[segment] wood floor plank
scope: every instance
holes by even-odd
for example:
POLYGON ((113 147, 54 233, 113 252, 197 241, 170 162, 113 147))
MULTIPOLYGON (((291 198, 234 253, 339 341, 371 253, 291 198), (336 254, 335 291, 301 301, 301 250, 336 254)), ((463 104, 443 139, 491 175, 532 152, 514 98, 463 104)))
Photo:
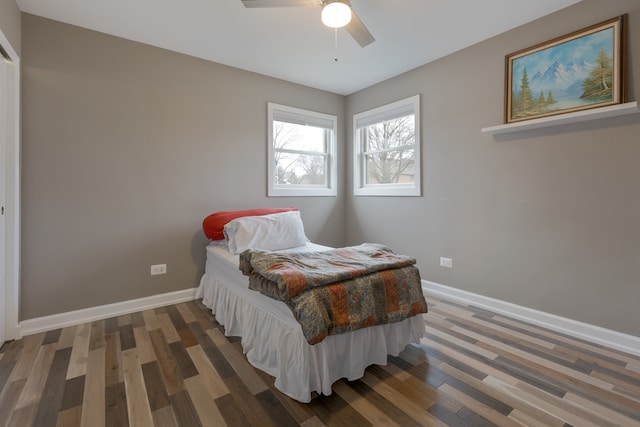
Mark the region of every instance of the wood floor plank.
POLYGON ((179 342, 170 343, 169 347, 177 366, 183 379, 186 379, 196 375, 198 375, 198 371, 192 361, 188 354, 183 342, 179 340, 179 342))
POLYGON ((124 351, 122 359, 124 376, 124 384, 126 392, 127 411, 130 424, 134 426, 147 427, 153 427, 153 421, 143 373, 137 351, 134 347, 124 351))
POLYGON ((35 416, 37 409, 38 404, 37 402, 30 405, 23 407, 18 408, 14 410, 7 424, 8 427, 19 427, 32 426, 35 416))
POLYGON ((214 343, 208 333, 202 328, 200 323, 190 323, 189 326, 197 340, 200 346, 205 353, 219 375, 223 380, 232 376, 235 376, 236 374, 231 364, 225 359, 220 350, 214 343))
POLYGON ((373 425, 354 409, 345 402, 339 395, 335 393, 329 396, 320 396, 308 404, 319 419, 326 424, 338 426, 348 427, 356 425, 359 426, 371 426, 373 425))
POLYGON ((166 308, 166 312, 170 319, 176 331, 182 330, 183 329, 187 329, 187 324, 183 318, 179 310, 174 306, 168 306, 164 308, 166 308))
POLYGON ((186 324, 194 322, 198 321, 196 317, 190 309, 187 303, 180 303, 176 305, 176 307, 186 324))
POLYGON ((475 399, 471 396, 453 387, 446 383, 445 383, 437 390, 457 400, 465 407, 471 410, 497 426, 504 427, 516 427, 521 425, 518 422, 512 419, 508 418, 512 411, 507 414, 503 414, 495 410, 489 406, 475 399))
POLYGON ((315 416, 299 424, 303 427, 325 427, 326 425, 315 416))
POLYGON ((131 325, 132 321, 131 314, 125 314, 117 317, 118 327, 126 326, 127 325, 131 325))
POLYGON ((65 381, 61 405, 60 410, 62 411, 73 408, 77 406, 82 406, 84 394, 84 390, 85 376, 75 377, 71 379, 65 381))
POLYGON ((8 378, 8 381, 14 381, 27 378, 32 371, 33 365, 44 338, 44 334, 40 333, 23 338, 23 344, 20 356, 17 360, 10 360, 10 358, 4 359, 0 364, 1 365, 8 366, 12 361, 14 366, 12 367, 11 372, 8 378))
POLYGON ((341 398, 357 411, 360 415, 369 421, 374 426, 406 426, 406 424, 397 424, 371 401, 363 397, 350 387, 344 383, 337 383, 334 388, 334 392, 338 394, 341 398))
POLYGON ((231 394, 227 394, 216 399, 215 403, 218 409, 225 421, 226 425, 237 427, 251 427, 251 425, 243 412, 231 394))
POLYGON ((296 427, 298 424, 294 417, 287 411, 285 406, 281 402, 274 394, 271 390, 267 389, 256 395, 256 399, 262 408, 269 416, 276 426, 281 427, 296 427))
POLYGON ((72 347, 74 342, 77 328, 76 324, 71 326, 68 326, 62 329, 57 345, 57 349, 67 348, 68 347, 72 347))
MULTIPOLYGON (((527 352, 509 345, 494 340, 490 338, 482 338, 478 337, 479 341, 477 345, 490 350, 510 360, 519 362, 524 365, 528 365, 535 364, 536 371, 542 371, 550 373, 554 372, 563 374, 605 390, 610 390, 614 387, 606 382, 579 371, 568 366, 558 364, 554 361, 550 361, 531 352, 527 352)), ((479 335, 472 331, 467 331, 469 335, 475 336, 479 335)))
POLYGON ((131 313, 131 324, 133 328, 137 328, 146 326, 145 325, 145 321, 143 316, 141 312, 134 312, 136 313, 131 313))
POLYGON ((425 337, 421 339, 421 343, 428 347, 428 352, 444 362, 459 369, 476 378, 481 379, 487 376, 493 376, 508 382, 516 383, 517 379, 513 378, 498 365, 489 365, 466 354, 460 353, 455 349, 425 337))
POLYGON ((150 309, 151 310, 146 310, 142 312, 143 317, 147 331, 151 331, 156 330, 161 328, 161 325, 159 320, 156 315, 154 310, 150 309))
MULTIPOLYGON (((57 414, 61 409, 65 385, 65 378, 70 358, 71 352, 71 348, 65 348, 56 351, 40 398, 40 403, 35 418, 34 425, 41 427, 55 427, 57 419, 57 414)), ((45 338, 44 342, 49 342, 51 346, 57 344, 57 339, 53 341, 47 341, 45 338)))
POLYGON ((186 328, 188 329, 181 329, 177 331, 179 336, 182 343, 185 347, 190 347, 196 345, 198 345, 198 342, 190 328, 186 328))
POLYGON ((119 332, 117 331, 105 335, 105 382, 106 386, 110 386, 115 384, 122 383, 124 379, 122 368, 122 356, 119 336, 119 332))
POLYGON ((136 347, 136 343, 133 331, 133 328, 131 324, 125 324, 127 325, 120 326, 118 331, 120 339, 120 345, 122 352, 136 347))
POLYGON ((225 383, 229 389, 230 393, 237 405, 245 415, 250 424, 255 426, 257 425, 267 427, 278 427, 278 422, 271 419, 268 413, 264 410, 255 396, 250 391, 239 376, 235 375, 224 379, 225 383))
MULTIPOLYGON (((197 320, 197 322, 203 330, 209 329, 214 327, 215 317, 211 311, 207 308, 200 302, 193 301, 186 303, 187 308, 189 308, 192 313, 197 320)), ((190 329, 194 330, 190 324, 190 329)), ((193 321, 188 323, 194 323, 193 321)))
POLYGON ((105 334, 112 334, 118 331, 119 326, 118 325, 118 318, 116 317, 112 317, 104 320, 104 324, 105 334))
POLYGON ((170 396, 172 406, 178 425, 182 426, 197 427, 201 427, 202 425, 196 409, 190 397, 186 390, 181 391, 170 396))
POLYGON ((5 427, 8 425, 12 413, 15 409, 18 401, 27 379, 24 379, 14 381, 7 384, 0 393, 0 415, 0 427, 5 427))
POLYGON ((194 346, 187 349, 187 351, 195 365, 199 373, 199 377, 208 394, 214 399, 230 393, 225 383, 211 363, 209 359, 200 346, 194 346))
POLYGON ((16 408, 36 405, 39 401, 43 391, 48 374, 56 352, 56 344, 48 344, 39 348, 36 358, 32 366, 32 372, 28 377, 19 399, 17 403, 16 408))
MULTIPOLYGON (((86 374, 83 399, 81 422, 82 427, 105 427, 105 378, 104 374, 105 370, 105 347, 88 352, 87 360, 85 364, 86 368, 86 374)), ((88 349, 88 339, 86 343, 88 349)))
POLYGON ((184 390, 184 386, 183 379, 177 366, 165 337, 162 329, 158 329, 149 332, 153 348, 157 356, 157 360, 166 389, 169 396, 184 390))
POLYGON ((173 410, 171 406, 167 406, 153 412, 153 419, 155 427, 178 427, 173 410))
POLYGON ((81 376, 86 374, 88 355, 89 351, 91 324, 89 323, 78 325, 74 340, 69 367, 67 372, 66 379, 70 379, 74 377, 81 376))
POLYGON ((9 360, 2 362, 0 359, 0 387, 4 387, 9 381, 10 377, 12 373, 15 369, 17 362, 16 360, 9 360))
POLYGON ((236 373, 240 377, 251 393, 255 395, 269 389, 263 380, 256 374, 254 369, 243 354, 237 351, 235 347, 229 343, 222 333, 217 329, 212 329, 207 331, 216 346, 221 351, 222 355, 231 365, 236 373))
POLYGON ((57 329, 55 330, 47 331, 44 336, 42 343, 42 345, 57 343, 60 337, 62 329, 57 329))
POLYGON ((104 336, 106 335, 104 330, 105 326, 103 320, 99 320, 91 323, 90 340, 89 347, 89 351, 105 346, 104 336))
POLYGON ((167 343, 171 343, 181 341, 181 339, 171 319, 167 313, 156 314, 159 321, 167 343))
POLYGON ((153 361, 145 363, 141 366, 145 383, 145 387, 147 391, 147 398, 149 402, 150 408, 153 412, 168 406, 171 404, 157 361, 153 361))
POLYGON ((415 421, 424 425, 444 425, 431 415, 423 408, 413 402, 397 392, 390 386, 378 379, 373 375, 366 372, 361 381, 362 381, 390 402, 415 421))
POLYGON ((526 398, 540 407, 550 409, 554 412, 573 425, 582 426, 614 427, 618 423, 613 423, 597 414, 589 408, 580 407, 565 399, 550 395, 526 383, 519 383, 511 390, 515 394, 526 398))
POLYGON ((599 370, 593 370, 590 375, 595 378, 597 378, 613 386, 611 391, 615 393, 617 388, 618 389, 626 390, 627 392, 637 396, 640 395, 640 380, 634 379, 630 377, 626 377, 622 378, 614 373, 610 371, 606 373, 599 370))
POLYGON ((106 427, 125 427, 130 425, 129 421, 127 399, 127 394, 124 383, 120 382, 106 386, 105 393, 105 423, 106 427))
POLYGON ((376 407, 397 424, 404 427, 419 427, 423 425, 412 418, 386 398, 361 380, 355 380, 347 383, 348 386, 358 394, 361 398, 366 400, 370 404, 376 407))
POLYGON ((79 407, 75 407, 67 409, 58 413, 56 427, 76 427, 81 425, 82 407, 78 406, 79 407))
POLYGON ((431 387, 423 382, 415 381, 417 382, 402 381, 392 375, 385 375, 385 371, 382 367, 376 366, 371 366, 368 371, 385 382, 389 386, 415 404, 421 407, 428 408, 434 404, 433 395, 429 389, 431 387))
MULTIPOLYGON (((275 379, 262 371, 256 370, 256 372, 269 387, 274 396, 276 397, 291 416, 302 426, 312 418, 317 418, 309 408, 307 405, 296 401, 290 398, 275 388, 275 379)), ((317 422, 321 422, 318 419, 317 422)))
POLYGON ((223 427, 227 425, 217 406, 211 403, 218 397, 211 393, 210 389, 205 383, 201 376, 195 376, 185 380, 186 389, 197 412, 204 427, 223 427))
POLYGON ((518 422, 520 425, 528 427, 566 427, 566 422, 559 420, 555 422, 551 423, 536 418, 526 413, 522 412, 517 408, 508 416, 512 419, 518 422))
POLYGON ((576 395, 572 393, 568 393, 563 398, 563 400, 577 404, 579 408, 588 408, 588 412, 597 414, 597 416, 602 418, 605 420, 610 420, 620 425, 625 426, 640 425, 639 421, 628 417, 610 408, 603 406, 581 396, 576 395))
POLYGON ((136 327, 133 329, 136 346, 140 360, 141 364, 144 364, 156 360, 156 356, 152 345, 150 337, 145 325, 140 327, 136 327))
MULTIPOLYGON (((446 363, 443 363, 437 366, 441 371, 445 372, 449 375, 458 379, 504 403, 511 407, 531 416, 542 421, 551 426, 559 426, 564 424, 564 422, 549 415, 528 404, 526 400, 520 400, 515 398, 511 392, 506 389, 509 386, 516 384, 518 382, 504 382, 498 378, 488 376, 480 380, 446 363)), ((514 415, 512 410, 509 416, 514 415)))
POLYGON ((372 425, 498 427, 640 426, 640 357, 569 336, 459 302, 428 297, 430 313, 423 315, 427 331, 419 343, 407 346, 398 356, 388 356, 386 365, 368 367, 360 380, 335 382, 332 396, 313 395, 311 403, 296 402, 275 388, 274 378, 248 364, 239 337, 226 336, 224 328, 200 301, 186 302, 36 334, 3 345, 0 349, 0 427, 131 426, 251 426, 356 427, 372 425))

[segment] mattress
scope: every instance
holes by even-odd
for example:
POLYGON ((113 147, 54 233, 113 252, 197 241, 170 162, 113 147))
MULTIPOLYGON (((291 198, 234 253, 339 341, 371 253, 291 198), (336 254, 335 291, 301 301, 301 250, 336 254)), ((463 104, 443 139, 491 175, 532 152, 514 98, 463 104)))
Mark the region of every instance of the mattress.
MULTIPOLYGON (((248 288, 248 278, 238 270, 238 256, 231 253, 224 247, 212 242, 205 248, 207 253, 205 271, 197 291, 196 298, 201 298, 204 305, 211 309, 217 321, 224 326, 226 336, 240 336, 243 350, 249 362, 275 378, 275 387, 288 396, 301 402, 310 402, 313 392, 328 395, 332 393, 331 385, 340 378, 354 380, 362 377, 367 366, 374 364, 387 364, 387 355, 397 355, 410 343, 418 343, 425 332, 424 318, 420 315, 395 323, 370 327, 339 335, 331 335, 315 345, 308 344, 302 332, 301 327, 286 304, 262 295, 248 288)), ((316 251, 330 248, 312 243, 295 249, 301 251, 316 251)))

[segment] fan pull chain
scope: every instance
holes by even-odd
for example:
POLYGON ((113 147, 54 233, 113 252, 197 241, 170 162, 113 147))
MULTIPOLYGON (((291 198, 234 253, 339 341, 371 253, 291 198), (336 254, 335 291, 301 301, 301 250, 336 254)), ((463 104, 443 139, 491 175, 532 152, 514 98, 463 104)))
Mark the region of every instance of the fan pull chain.
POLYGON ((338 28, 335 28, 334 31, 334 38, 335 50, 335 54, 334 61, 337 62, 338 62, 338 28))

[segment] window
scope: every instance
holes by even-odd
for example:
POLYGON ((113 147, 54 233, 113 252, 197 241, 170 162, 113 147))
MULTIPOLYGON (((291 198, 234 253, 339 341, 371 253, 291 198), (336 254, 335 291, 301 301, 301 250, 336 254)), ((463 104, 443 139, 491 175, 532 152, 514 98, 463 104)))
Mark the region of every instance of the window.
POLYGON ((336 151, 337 117, 330 115, 269 103, 268 108, 269 125, 268 134, 269 145, 268 150, 268 196, 333 196, 337 194, 336 178, 337 174, 336 151))
POLYGON ((420 154, 420 133, 419 94, 409 98, 354 115, 354 195, 421 196, 420 154))

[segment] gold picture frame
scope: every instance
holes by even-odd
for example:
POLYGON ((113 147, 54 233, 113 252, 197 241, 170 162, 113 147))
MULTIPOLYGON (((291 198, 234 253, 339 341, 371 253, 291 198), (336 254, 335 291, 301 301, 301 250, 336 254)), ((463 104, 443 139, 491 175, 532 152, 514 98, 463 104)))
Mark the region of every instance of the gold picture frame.
POLYGON ((623 15, 537 45, 507 55, 505 62, 505 123, 509 123, 600 107, 624 102, 624 26, 625 16, 623 15))

